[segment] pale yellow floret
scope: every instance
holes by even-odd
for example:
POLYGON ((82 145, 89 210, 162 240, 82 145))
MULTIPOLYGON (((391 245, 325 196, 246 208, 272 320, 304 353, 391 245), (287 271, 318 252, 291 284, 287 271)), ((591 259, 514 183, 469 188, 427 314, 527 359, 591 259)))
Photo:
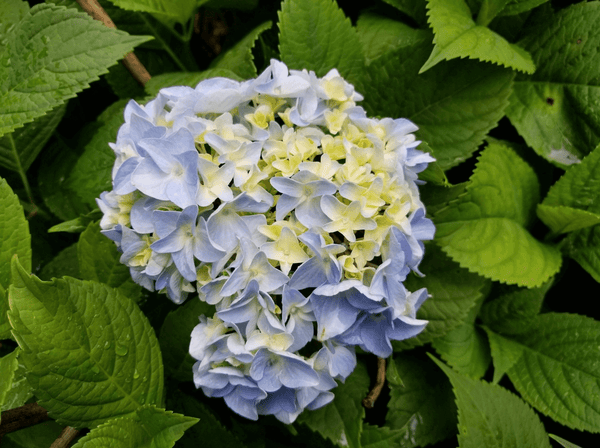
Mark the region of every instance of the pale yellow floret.
POLYGON ((371 168, 369 164, 360 165, 352 155, 348 155, 344 164, 337 172, 335 178, 340 185, 347 181, 360 185, 361 184, 370 182, 374 179, 375 175, 371 172, 371 168))
POLYGON ((337 134, 341 130, 346 119, 348 115, 338 109, 328 110, 324 111, 324 116, 327 127, 331 134, 337 134))
POLYGON ((350 257, 353 258, 356 265, 359 269, 363 269, 367 263, 367 262, 372 260, 375 256, 379 255, 380 246, 377 242, 373 240, 364 239, 349 244, 352 250, 350 257))
POLYGON ((339 136, 333 137, 329 135, 325 135, 321 140, 321 145, 323 153, 328 155, 332 160, 338 160, 346 158, 346 150, 343 143, 344 142, 343 137, 339 136))
POLYGON ((351 256, 345 255, 341 255, 338 259, 343 268, 344 274, 344 278, 352 280, 362 280, 363 275, 362 274, 362 270, 358 268, 355 264, 354 260, 351 256))
POLYGON ((274 114, 273 109, 268 105, 264 104, 259 106, 255 109, 254 113, 244 115, 244 118, 256 126, 262 129, 266 129, 271 121, 274 120, 274 114))
POLYGON ((345 91, 345 81, 340 76, 335 76, 329 79, 323 78, 321 81, 320 85, 323 89, 328 97, 333 100, 342 102, 348 100, 348 97, 345 91))
POLYGON ((132 267, 142 267, 147 265, 150 258, 153 252, 150 245, 159 239, 155 234, 151 235, 145 234, 140 236, 145 243, 144 249, 142 249, 134 256, 129 260, 128 265, 132 267))
POLYGON ((287 227, 283 227, 278 238, 272 242, 266 243, 261 246, 261 250, 266 254, 267 258, 278 261, 280 263, 281 271, 287 275, 294 263, 301 263, 309 259, 308 257, 302 248, 294 232, 287 227))
POLYGON ((334 177, 337 172, 341 167, 341 164, 336 161, 333 161, 328 154, 323 154, 318 162, 304 162, 298 167, 302 170, 308 171, 318 176, 323 179, 330 180, 334 177))
POLYGON ((289 128, 293 127, 293 123, 291 121, 289 116, 291 112, 292 109, 289 107, 283 112, 278 112, 278 114, 280 117, 289 128))

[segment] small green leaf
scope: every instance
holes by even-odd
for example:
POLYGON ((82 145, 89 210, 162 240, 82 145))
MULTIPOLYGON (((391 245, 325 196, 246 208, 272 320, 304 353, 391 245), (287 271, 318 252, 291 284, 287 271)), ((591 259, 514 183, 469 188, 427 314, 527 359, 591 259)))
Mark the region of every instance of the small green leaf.
POLYGON ((145 86, 146 93, 150 96, 156 96, 162 88, 174 86, 183 86, 196 87, 197 84, 203 80, 215 77, 225 77, 239 81, 243 80, 239 76, 232 71, 227 69, 215 68, 199 72, 191 72, 185 73, 181 72, 167 73, 152 77, 145 86))
POLYGON ((181 24, 186 24, 192 17, 197 6, 198 0, 179 0, 175 1, 171 0, 109 0, 115 5, 125 10, 146 12, 152 14, 162 17, 167 20, 174 20, 181 24))
POLYGON ((335 396, 334 400, 324 407, 313 411, 306 411, 301 414, 297 421, 306 425, 313 431, 317 432, 341 447, 357 448, 361 446, 362 421, 365 413, 362 402, 368 391, 369 379, 366 369, 359 361, 353 373, 341 384, 334 390, 335 396))
POLYGON ((402 379, 403 385, 390 384, 390 399, 385 423, 393 430, 401 430, 403 435, 397 446, 404 448, 434 444, 451 436, 456 433, 456 407, 449 382, 440 371, 434 368, 430 360, 426 358, 418 357, 411 353, 405 353, 394 356, 390 363, 394 365, 402 379))
POLYGON ((492 384, 498 384, 504 375, 519 359, 523 352, 522 347, 510 340, 505 338, 486 327, 483 327, 487 334, 490 345, 494 368, 494 372, 492 384))
POLYGON ((365 423, 363 426, 363 430, 361 438, 361 444, 362 448, 388 448, 391 446, 396 446, 403 435, 403 431, 399 430, 394 430, 387 427, 379 427, 365 423))
POLYGON ((554 439, 555 440, 560 443, 563 447, 568 448, 582 448, 564 439, 553 434, 548 434, 550 438, 554 439))
POLYGON ((107 142, 115 142, 119 128, 124 122, 123 110, 128 100, 121 100, 114 103, 105 110, 98 119, 99 127, 85 147, 83 153, 78 160, 68 180, 68 187, 91 209, 97 207, 96 198, 104 191, 112 191, 112 170, 115 160, 115 154, 107 142))
POLYGON ((539 198, 539 185, 534 170, 517 156, 513 150, 500 144, 495 143, 489 145, 482 153, 465 195, 435 215, 436 231, 436 241, 449 256, 463 267, 497 281, 531 288, 541 285, 558 271, 562 262, 560 252, 555 247, 539 242, 525 228, 534 218, 534 208, 539 198))
POLYGON ((136 448, 141 447, 164 448, 170 448, 174 446, 176 441, 180 439, 186 430, 198 422, 197 418, 189 417, 151 406, 144 406, 136 410, 133 417, 126 418, 112 419, 94 429, 75 444, 73 448, 103 448, 109 446, 113 448, 136 448))
POLYGON ((487 26, 505 7, 510 0, 482 0, 480 8, 476 20, 476 24, 482 26, 487 26))
POLYGON ((430 33, 425 30, 417 30, 399 21, 383 16, 365 11, 358 19, 356 28, 360 39, 367 64, 389 52, 406 46, 410 46, 422 41, 430 39, 430 33))
POLYGON ((22 18, 26 16, 29 10, 29 6, 27 2, 22 0, 4 0, 3 6, 0 10, 0 54, 4 49, 4 42, 6 38, 14 29, 14 28, 22 18))
POLYGON ((486 337, 480 329, 475 326, 475 321, 481 306, 482 300, 480 300, 470 311, 462 325, 454 329, 444 336, 433 341, 432 345, 445 361, 460 373, 478 379, 484 376, 489 366, 491 359, 490 351, 486 337))
POLYGON ((532 77, 518 77, 506 113, 511 122, 530 147, 553 164, 565 168, 579 161, 600 143, 600 115, 597 110, 600 103, 600 85, 597 74, 600 70, 600 55, 597 51, 600 41, 600 2, 582 2, 552 14, 540 14, 538 19, 527 27, 528 33, 518 44, 530 52, 539 69, 532 77))
POLYGON ((161 404, 163 397, 163 366, 159 346, 152 328, 135 303, 114 289, 103 284, 66 278, 43 282, 23 269, 15 258, 12 264, 12 284, 9 291, 9 316, 15 337, 22 350, 20 358, 28 369, 27 378, 34 390, 39 403, 48 410, 50 416, 60 422, 71 426, 92 428, 112 418, 131 415, 143 404, 161 404))
POLYGON ((53 278, 58 278, 62 276, 67 276, 81 279, 79 269, 79 265, 77 257, 77 243, 74 243, 61 251, 49 262, 41 269, 39 276, 41 280, 50 280, 53 278))
POLYGON ((256 41, 261 33, 272 27, 272 21, 267 21, 256 27, 243 38, 233 47, 225 52, 211 64, 211 69, 223 69, 230 70, 244 79, 249 79, 257 76, 257 71, 252 53, 256 41))
POLYGON ((8 288, 10 277, 10 261, 15 253, 21 260, 26 270, 31 270, 31 236, 29 232, 29 226, 18 198, 4 179, 0 178, 0 287, 8 288))
POLYGON ((5 134, 31 121, 73 97, 106 71, 136 45, 146 41, 150 37, 138 36, 130 36, 124 32, 108 28, 98 21, 93 20, 89 15, 50 4, 39 4, 34 6, 9 35, 7 41, 5 50, 0 57, 0 135, 5 134))
POLYGON ((411 292, 425 287, 431 296, 423 304, 417 313, 417 318, 429 321, 424 331, 415 337, 402 341, 393 341, 394 350, 407 350, 417 346, 425 344, 445 335, 462 324, 465 320, 469 311, 475 304, 478 299, 482 299, 489 288, 490 281, 459 267, 456 263, 452 262, 436 245, 427 245, 424 259, 419 268, 424 273, 426 277, 409 276, 404 284, 411 292))
POLYGON ((451 61, 437 66, 422 75, 417 73, 431 51, 431 45, 427 42, 423 42, 401 48, 374 61, 363 70, 361 82, 364 99, 361 103, 369 115, 394 118, 401 117, 408 118, 419 127, 415 137, 425 142, 433 149, 438 163, 442 170, 446 170, 469 158, 482 142, 489 130, 495 127, 504 114, 504 110, 508 104, 514 73, 509 70, 473 61, 451 61))
POLYGON ((49 139, 61 120, 66 110, 66 106, 62 106, 56 108, 33 122, 29 123, 9 134, 0 137, 0 165, 8 169, 22 174, 23 176, 38 155, 49 139))
POLYGON ((0 340, 12 338, 10 330, 11 328, 8 318, 7 313, 9 309, 8 302, 7 293, 3 286, 0 283, 0 340))
POLYGON ((456 402, 458 409, 459 431, 458 440, 461 448, 498 448, 524 446, 522 447, 550 448, 548 437, 541 422, 538 417, 529 406, 513 394, 502 387, 469 378, 454 371, 441 362, 432 357, 436 363, 450 379, 456 398, 456 402))
POLYGON ((18 366, 17 355, 18 357, 18 349, 5 356, 0 358, 0 377, 2 380, 0 383, 0 409, 3 411, 9 409, 5 404, 7 395, 12 387, 15 373, 18 366))
POLYGON ((510 335, 526 331, 528 327, 539 313, 546 293, 552 284, 552 281, 539 288, 527 289, 519 289, 513 290, 501 295, 493 300, 488 302, 483 305, 479 316, 483 323, 498 333, 510 335))
MULTIPOLYGON (((26 378, 26 369, 24 365, 18 362, 20 350, 18 348, 10 354, 15 356, 17 365, 12 375, 10 388, 8 389, 1 406, 1 410, 4 411, 22 406, 33 396, 33 390, 26 378)), ((10 377, 2 376, 3 380, 10 377)))
POLYGON ((180 381, 191 381, 193 372, 192 367, 196 361, 189 353, 189 349, 192 331, 199 323, 199 319, 200 315, 206 315, 211 318, 215 312, 214 306, 209 305, 197 298, 191 298, 183 305, 178 307, 167 315, 159 332, 159 341, 163 355, 166 374, 180 381))
POLYGON ((356 31, 352 26, 351 22, 333 0, 315 0, 311 1, 295 0, 284 0, 278 14, 279 20, 278 26, 280 31, 279 44, 281 59, 291 69, 303 70, 301 69, 314 70, 317 76, 324 76, 329 70, 336 68, 345 79, 352 83, 359 77, 364 61, 361 51, 362 47, 356 31))
POLYGON ((526 332, 511 336, 511 341, 520 345, 523 351, 521 356, 508 372, 508 376, 523 398, 538 410, 558 422, 572 428, 596 433, 600 432, 600 372, 597 367, 600 363, 600 322, 584 316, 561 313, 540 314, 526 332))
POLYGON ((590 227, 572 232, 568 237, 567 251, 569 256, 576 261, 598 282, 600 282, 600 225, 590 227))
POLYGON ((524 12, 529 11, 538 6, 547 2, 549 0, 509 0, 504 8, 499 14, 501 16, 513 16, 524 12))
POLYGON ((477 25, 471 16, 471 12, 464 0, 428 0, 429 20, 435 35, 434 41, 435 47, 429 58, 419 72, 422 73, 444 60, 467 57, 497 64, 531 74, 535 71, 535 65, 529 53, 522 48, 507 41, 502 37, 485 26, 477 25))
POLYGON ((426 0, 384 0, 385 2, 401 11, 406 14, 414 20, 421 27, 427 27, 426 0))
POLYGON ((600 145, 583 159, 581 163, 571 167, 550 189, 542 204, 538 205, 537 213, 540 218, 555 234, 564 233, 595 225, 600 223, 600 202, 596 201, 600 193, 600 145))

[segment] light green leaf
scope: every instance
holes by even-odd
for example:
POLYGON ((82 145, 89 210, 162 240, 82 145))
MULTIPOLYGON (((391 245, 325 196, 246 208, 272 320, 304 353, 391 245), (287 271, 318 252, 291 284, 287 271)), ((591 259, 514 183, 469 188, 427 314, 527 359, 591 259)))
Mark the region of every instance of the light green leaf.
POLYGON ((0 135, 7 133, 42 115, 73 97, 106 71, 136 45, 146 41, 149 37, 128 35, 124 32, 108 28, 98 21, 93 20, 89 15, 49 4, 39 4, 33 7, 8 37, 5 50, 0 57, 0 135))
POLYGON ((0 340, 12 338, 11 331, 10 333, 11 327, 8 318, 7 313, 9 309, 8 302, 7 293, 4 287, 0 283, 0 340))
POLYGON ((195 88, 198 83, 206 79, 216 77, 224 77, 240 81, 243 80, 236 74, 232 70, 216 68, 214 69, 210 69, 200 72, 191 72, 185 73, 181 72, 167 73, 152 77, 145 86, 146 93, 153 97, 157 95, 160 89, 173 86, 187 86, 195 88))
POLYGON ((511 122, 530 147, 553 164, 565 168, 579 161, 600 143, 600 115, 597 110, 600 105, 600 55, 597 51, 600 41, 600 29, 597 25, 600 20, 600 2, 582 2, 559 11, 553 15, 540 14, 538 20, 528 27, 527 36, 518 43, 531 53, 539 69, 532 77, 518 77, 506 113, 511 122))
POLYGON ((18 22, 26 15, 29 10, 28 2, 20 0, 4 0, 3 6, 0 10, 0 54, 4 49, 4 47, 7 36, 11 33, 18 22))
POLYGON ((600 364, 600 322, 584 316, 561 313, 549 313, 538 316, 526 332, 511 337, 512 341, 521 345, 523 351, 521 356, 508 372, 508 376, 521 396, 534 407, 557 422, 572 428, 596 433, 600 432, 600 372, 598 368, 600 364))
POLYGON ((509 0, 504 8, 499 14, 499 16, 511 16, 523 13, 537 7, 538 6, 547 2, 549 0, 509 0))
POLYGON ((96 199, 104 191, 112 191, 112 170, 115 160, 115 153, 107 143, 116 141, 118 130, 124 122, 123 110, 128 100, 120 100, 108 107, 98 118, 97 123, 99 127, 95 132, 91 140, 86 145, 82 154, 75 165, 67 183, 68 187, 91 209, 97 208, 96 199))
POLYGON ((174 20, 183 25, 187 23, 192 17, 197 6, 198 0, 113 0, 109 0, 115 5, 125 10, 146 12, 160 16, 166 20, 174 20))
POLYGON ((483 327, 487 334, 490 345, 491 353, 493 361, 494 369, 492 384, 498 384, 504 375, 519 359, 523 352, 522 347, 510 340, 505 338, 486 327, 483 327))
POLYGON ((489 326, 492 330, 502 334, 516 334, 526 330, 533 320, 540 312, 545 295, 553 282, 549 282, 539 288, 527 289, 514 289, 510 290, 491 301, 486 302, 479 313, 479 317, 485 325, 489 326))
POLYGON ((478 379, 484 376, 489 366, 491 359, 490 351, 487 340, 483 332, 474 325, 482 302, 481 298, 476 305, 470 310, 468 315, 463 324, 442 337, 434 340, 432 345, 445 361, 460 373, 478 379))
POLYGON ((502 387, 469 378, 454 371, 441 362, 434 358, 437 365, 441 368, 451 381, 456 398, 456 403, 458 408, 459 430, 458 440, 461 448, 485 448, 524 447, 550 448, 548 437, 539 418, 529 406, 513 394, 502 387))
POLYGON ((357 448, 361 446, 362 421, 364 417, 365 411, 362 405, 362 400, 367 394, 370 381, 366 369, 363 364, 359 361, 355 369, 345 382, 334 389, 335 397, 333 401, 322 408, 312 411, 306 411, 301 414, 297 421, 306 425, 313 431, 317 432, 341 447, 357 448))
MULTIPOLYGON (((18 358, 20 351, 18 348, 11 353, 15 356, 17 364, 12 376, 10 388, 8 389, 0 409, 3 411, 19 407, 25 404, 33 395, 33 390, 26 378, 26 369, 24 365, 18 362, 18 358)), ((3 380, 9 377, 2 376, 3 380)))
POLYGON ((14 375, 18 365, 17 357, 18 353, 18 349, 5 356, 0 358, 0 378, 3 378, 0 382, 0 406, 1 412, 12 408, 5 407, 6 398, 13 384, 14 375))
POLYGON ((113 448, 137 448, 141 447, 164 448, 170 448, 174 446, 176 441, 180 439, 186 430, 198 422, 198 419, 178 414, 151 406, 145 406, 135 410, 135 416, 127 418, 112 419, 94 429, 75 444, 73 448, 103 448, 109 446, 113 448))
POLYGON ((204 314, 211 318, 216 311, 214 307, 202 301, 197 297, 192 297, 183 305, 178 307, 167 315, 159 332, 159 339, 165 367, 165 373, 169 376, 181 381, 191 381, 193 372, 192 367, 196 361, 189 353, 189 349, 192 331, 199 323, 199 317, 204 314))
POLYGON ((500 282, 525 286, 529 288, 538 286, 545 282, 559 270, 562 261, 560 253, 555 247, 539 242, 524 228, 533 220, 534 207, 539 199, 539 185, 534 171, 508 147, 495 143, 489 145, 482 153, 467 189, 467 193, 447 208, 438 212, 435 216, 437 242, 452 259, 471 271, 500 282))
POLYGON ((475 304, 477 300, 483 298, 490 285, 490 281, 459 267, 456 263, 452 262, 436 245, 427 245, 425 251, 425 257, 419 268, 424 273, 426 277, 409 276, 404 284, 411 292, 425 287, 431 296, 423 304, 417 312, 417 318, 429 321, 424 331, 415 337, 402 341, 393 341, 394 350, 405 350, 428 343, 445 335, 462 324, 465 320, 469 311, 475 304))
POLYGON ((44 282, 29 274, 13 258, 12 269, 12 284, 9 291, 10 318, 14 334, 22 350, 20 358, 28 369, 27 379, 33 388, 39 403, 49 411, 49 415, 60 423, 76 427, 94 427, 112 418, 131 415, 143 404, 161 404, 163 397, 163 366, 159 346, 152 328, 135 303, 114 289, 103 284, 67 278, 44 282))
POLYGON ((0 165, 10 170, 20 173, 24 176, 29 167, 33 162, 47 142, 64 115, 66 108, 65 106, 60 106, 34 121, 15 131, 0 138, 0 165))
POLYGON ((365 423, 363 426, 363 430, 361 438, 361 444, 362 448, 388 448, 391 446, 397 446, 398 441, 402 436, 403 431, 399 430, 393 430, 387 427, 379 427, 365 423))
POLYGON ((476 23, 477 25, 486 26, 502 11, 510 0, 482 0, 480 8, 477 16, 476 23))
POLYGON ((390 384, 390 399, 385 423, 392 429, 402 431, 403 435, 397 446, 403 448, 433 444, 452 436, 456 431, 456 407, 449 382, 439 370, 434 368, 430 360, 416 356, 411 353, 404 353, 400 355, 395 355, 389 364, 395 367, 402 381, 403 385, 390 384))
POLYGON ((388 4, 393 6, 399 10, 406 14, 414 20, 421 27, 427 27, 426 4, 426 0, 383 0, 388 4))
POLYGON ((578 263, 598 282, 600 282, 600 225, 590 227, 572 232, 568 237, 566 248, 568 255, 578 263))
MULTIPOLYGON (((533 73, 536 69, 530 54, 522 48, 507 41, 502 37, 485 26, 480 26, 473 21, 470 10, 464 0, 428 0, 429 20, 435 35, 434 41, 435 47, 429 58, 419 72, 422 73, 444 60, 467 57, 471 59, 477 59, 512 68, 527 73, 533 73)), ((491 18, 486 16, 486 20, 491 18)))
POLYGON ((272 27, 272 22, 268 21, 257 26, 231 48, 225 52, 211 64, 211 68, 216 69, 223 69, 230 70, 244 79, 249 79, 257 76, 257 71, 252 53, 256 41, 262 32, 272 27))
MULTIPOLYGON (((10 261, 15 253, 22 262, 26 270, 31 270, 31 237, 29 231, 29 226, 18 198, 4 179, 0 178, 0 287, 7 288, 10 282, 10 261)), ((5 316, 0 316, 0 324, 5 316)))
POLYGON ((563 447, 568 448, 582 448, 564 439, 553 434, 548 434, 550 438, 554 439, 555 440, 560 443, 563 447))
POLYGON ((551 228, 554 233, 564 233, 590 226, 600 223, 600 201, 596 201, 600 194, 600 145, 579 164, 572 166, 550 189, 542 204, 538 204, 538 216, 551 228))
POLYGON ((495 127, 504 114, 504 109, 508 104, 514 73, 506 69, 473 61, 451 61, 437 66, 422 75, 418 74, 419 68, 425 61, 431 50, 430 43, 425 42, 401 48, 374 61, 364 69, 361 82, 364 99, 361 103, 370 115, 395 118, 400 117, 408 118, 418 126, 417 139, 424 141, 433 149, 438 164, 444 170, 457 165, 469 158, 482 142, 489 130, 495 127))
POLYGON ((369 12, 362 13, 358 19, 356 29, 363 48, 363 53, 368 64, 372 61, 389 52, 406 46, 410 46, 422 41, 430 39, 430 33, 425 30, 417 30, 399 21, 383 16, 369 12))
POLYGON ((364 61, 361 51, 362 47, 356 31, 352 26, 351 22, 333 0, 315 0, 311 1, 295 0, 284 0, 278 13, 279 21, 279 48, 282 61, 287 64, 290 69, 306 70, 314 70, 317 76, 323 76, 331 69, 336 68, 345 79, 352 83, 359 77, 364 61))
POLYGON ((79 264, 79 271, 82 279, 103 283, 111 287, 119 289, 122 294, 134 300, 141 295, 141 287, 132 281, 129 268, 120 262, 120 254, 114 242, 102 234, 99 226, 97 222, 93 222, 88 225, 86 229, 81 235, 77 245, 77 256, 79 264))

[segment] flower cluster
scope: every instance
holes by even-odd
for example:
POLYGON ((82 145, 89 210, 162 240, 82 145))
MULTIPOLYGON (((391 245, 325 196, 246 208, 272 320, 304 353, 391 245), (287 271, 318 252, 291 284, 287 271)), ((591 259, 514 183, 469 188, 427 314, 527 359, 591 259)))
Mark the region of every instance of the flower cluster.
POLYGON ((334 69, 321 79, 313 72, 288 70, 284 63, 275 60, 258 78, 242 82, 221 78, 206 79, 196 86, 163 88, 155 99, 142 106, 131 100, 125 110, 125 120, 112 147, 116 155, 112 192, 103 192, 98 203, 103 212, 102 231, 117 244, 134 280, 150 290, 164 291, 173 302, 182 303, 190 293, 215 307, 214 316, 202 316, 191 336, 190 352, 197 361, 194 367, 194 382, 207 396, 222 397, 234 411, 250 419, 269 414, 289 424, 305 409, 316 409, 332 401, 336 380, 344 381, 356 366, 355 346, 384 358, 392 353, 391 341, 409 338, 421 332, 427 322, 416 319, 416 311, 428 295, 425 289, 409 293, 402 284, 410 270, 417 272, 423 253, 423 240, 433 239, 434 229, 419 198, 417 174, 435 159, 416 149, 415 125, 406 119, 372 119, 355 103, 363 98, 334 69))

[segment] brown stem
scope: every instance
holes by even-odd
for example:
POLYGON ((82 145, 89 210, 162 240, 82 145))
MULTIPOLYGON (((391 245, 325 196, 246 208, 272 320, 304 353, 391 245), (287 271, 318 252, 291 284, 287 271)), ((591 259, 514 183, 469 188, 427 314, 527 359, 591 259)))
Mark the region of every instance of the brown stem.
POLYGON ((379 396, 382 390, 385 383, 386 373, 386 363, 384 358, 377 357, 377 372, 375 384, 371 390, 363 400, 362 403, 365 408, 370 409, 374 407, 375 402, 379 396))
POLYGON ((67 448, 70 444, 79 434, 79 430, 69 426, 68 426, 63 429, 60 435, 52 444, 49 448, 67 448))
POLYGON ((40 406, 36 403, 30 403, 17 408, 5 411, 1 413, 0 434, 0 438, 4 435, 21 429, 41 423, 49 419, 46 409, 40 406))
MULTIPOLYGON (((126 54, 124 58, 121 62, 131 74, 138 83, 143 86, 150 80, 151 76, 144 66, 134 54, 131 52, 126 54)), ((77 0, 77 3, 93 18, 100 21, 107 27, 116 29, 116 25, 114 23, 99 3, 95 0, 77 0)))

